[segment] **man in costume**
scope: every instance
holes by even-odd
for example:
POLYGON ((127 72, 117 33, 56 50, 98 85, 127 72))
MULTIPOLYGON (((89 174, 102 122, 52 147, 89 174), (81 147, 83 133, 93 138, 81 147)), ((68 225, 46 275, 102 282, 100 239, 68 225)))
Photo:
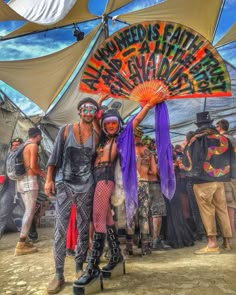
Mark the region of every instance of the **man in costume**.
POLYGON ((72 205, 74 202, 76 206, 77 222, 77 227, 79 234, 77 244, 77 249, 75 258, 76 266, 76 273, 80 274, 87 254, 89 237, 89 224, 90 224, 94 185, 93 170, 94 158, 99 137, 93 127, 93 122, 99 109, 97 102, 91 98, 87 97, 79 102, 77 109, 80 117, 79 123, 71 124, 66 126, 60 130, 57 136, 52 153, 48 161, 48 168, 45 186, 45 193, 49 196, 56 191, 56 215, 54 239, 54 255, 56 274, 52 281, 48 285, 47 290, 49 294, 54 294, 60 291, 64 284, 64 265, 66 253, 66 234, 72 205))
MULTIPOLYGON (((236 237, 235 223, 235 219, 236 199, 236 180, 232 178, 230 182, 224 182, 227 205, 228 212, 232 233, 233 237, 236 237)), ((219 133, 225 136, 229 139, 233 146, 234 150, 235 157, 236 155, 236 138, 228 134, 229 127, 229 123, 227 120, 223 119, 219 120, 216 124, 216 128, 219 133)))
POLYGON ((230 249, 230 244, 229 240, 232 236, 228 215, 224 187, 224 182, 229 181, 231 177, 235 177, 235 172, 232 168, 234 167, 232 155, 233 150, 230 141, 222 135, 220 135, 212 124, 213 121, 210 117, 209 112, 203 112, 195 114, 197 119, 196 124, 198 128, 185 149, 182 168, 186 171, 186 175, 193 178, 194 187, 193 188, 196 198, 202 220, 207 234, 208 240, 207 246, 194 253, 199 255, 206 254, 217 254, 221 252, 217 244, 216 237, 216 222, 215 218, 217 217, 223 238, 223 247, 230 249))
MULTIPOLYGON (((93 208, 94 239, 91 256, 88 263, 86 270, 82 276, 78 280, 74 282, 74 286, 85 286, 99 277, 100 273, 99 265, 104 246, 106 235, 107 234, 109 246, 111 249, 111 257, 107 265, 102 270, 104 275, 110 273, 118 264, 123 262, 123 257, 119 245, 118 237, 110 206, 110 201, 111 195, 114 189, 114 175, 115 163, 118 155, 121 151, 124 157, 129 157, 129 153, 124 154, 124 149, 121 148, 122 142, 128 149, 127 137, 122 138, 128 127, 130 133, 128 137, 133 141, 132 129, 137 127, 149 110, 151 105, 146 104, 138 114, 133 118, 131 123, 126 126, 125 131, 124 129, 118 137, 121 130, 122 124, 122 120, 118 112, 114 110, 109 110, 103 114, 101 125, 103 132, 100 144, 97 149, 97 156, 95 162, 95 168, 94 172, 96 183, 93 208)), ((130 186, 133 185, 131 177, 130 182, 130 186)), ((130 145, 129 148, 133 149, 130 145)))

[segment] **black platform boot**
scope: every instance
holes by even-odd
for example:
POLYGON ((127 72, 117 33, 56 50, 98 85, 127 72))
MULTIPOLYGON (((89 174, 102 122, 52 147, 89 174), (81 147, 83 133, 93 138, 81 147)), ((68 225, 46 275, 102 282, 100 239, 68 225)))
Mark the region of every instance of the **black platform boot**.
POLYGON ((85 271, 81 277, 77 280, 74 282, 74 286, 77 287, 81 286, 81 287, 87 285, 94 280, 96 280, 100 275, 101 271, 99 267, 100 261, 100 256, 102 255, 106 236, 107 235, 103 233, 99 233, 95 232, 93 244, 90 258, 87 266, 85 271))
POLYGON ((107 236, 109 247, 111 251, 111 256, 109 261, 107 265, 102 268, 102 272, 104 277, 109 277, 113 269, 120 263, 124 261, 124 259, 121 253, 121 250, 119 246, 120 244, 118 237, 117 231, 115 225, 111 226, 108 226, 107 229, 107 236))

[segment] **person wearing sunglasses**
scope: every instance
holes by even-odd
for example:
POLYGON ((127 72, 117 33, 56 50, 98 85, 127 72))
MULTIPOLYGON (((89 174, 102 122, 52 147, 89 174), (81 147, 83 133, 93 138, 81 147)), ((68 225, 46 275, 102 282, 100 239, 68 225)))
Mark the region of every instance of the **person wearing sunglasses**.
POLYGON ((89 234, 89 226, 91 217, 94 188, 93 166, 96 150, 96 146, 99 140, 99 135, 95 130, 95 118, 99 111, 99 107, 96 101, 89 97, 80 101, 77 106, 79 118, 79 122, 67 125, 61 128, 56 138, 51 156, 48 161, 48 167, 45 185, 45 192, 48 197, 56 193, 56 214, 54 244, 54 256, 56 272, 55 277, 49 283, 47 289, 48 294, 54 294, 59 292, 62 288, 65 282, 64 277, 64 265, 66 253, 66 234, 72 205, 75 204, 76 208, 77 228, 79 233, 77 243, 77 249, 75 257, 76 271, 77 278, 83 269, 83 263, 86 259, 86 255, 88 250, 89 234))

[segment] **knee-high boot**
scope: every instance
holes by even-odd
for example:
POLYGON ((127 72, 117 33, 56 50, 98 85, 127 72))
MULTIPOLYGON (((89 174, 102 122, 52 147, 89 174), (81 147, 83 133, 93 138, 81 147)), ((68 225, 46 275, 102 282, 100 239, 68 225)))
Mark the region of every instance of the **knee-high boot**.
POLYGON ((117 231, 115 225, 111 225, 113 226, 107 226, 107 236, 109 247, 111 250, 111 257, 107 265, 102 268, 102 272, 103 271, 111 272, 118 264, 124 260, 124 259, 121 253, 120 244, 118 237, 117 231))
POLYGON ((100 259, 101 254, 102 256, 105 241, 106 235, 105 233, 100 233, 96 232, 95 231, 93 244, 90 258, 87 266, 85 271, 81 277, 73 283, 75 284, 73 285, 80 286, 81 286, 89 284, 93 280, 98 278, 101 272, 100 267, 99 269, 100 259))

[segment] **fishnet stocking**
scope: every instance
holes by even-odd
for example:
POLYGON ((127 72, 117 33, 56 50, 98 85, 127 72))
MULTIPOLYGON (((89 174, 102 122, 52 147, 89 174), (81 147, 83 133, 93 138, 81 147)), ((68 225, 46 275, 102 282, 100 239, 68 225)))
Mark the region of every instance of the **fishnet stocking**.
POLYGON ((93 220, 95 231, 95 232, 106 233, 107 229, 106 230, 106 225, 113 225, 114 223, 111 211, 110 205, 110 201, 111 195, 114 189, 114 184, 112 181, 100 180, 102 181, 98 181, 95 190, 93 205, 93 220))

